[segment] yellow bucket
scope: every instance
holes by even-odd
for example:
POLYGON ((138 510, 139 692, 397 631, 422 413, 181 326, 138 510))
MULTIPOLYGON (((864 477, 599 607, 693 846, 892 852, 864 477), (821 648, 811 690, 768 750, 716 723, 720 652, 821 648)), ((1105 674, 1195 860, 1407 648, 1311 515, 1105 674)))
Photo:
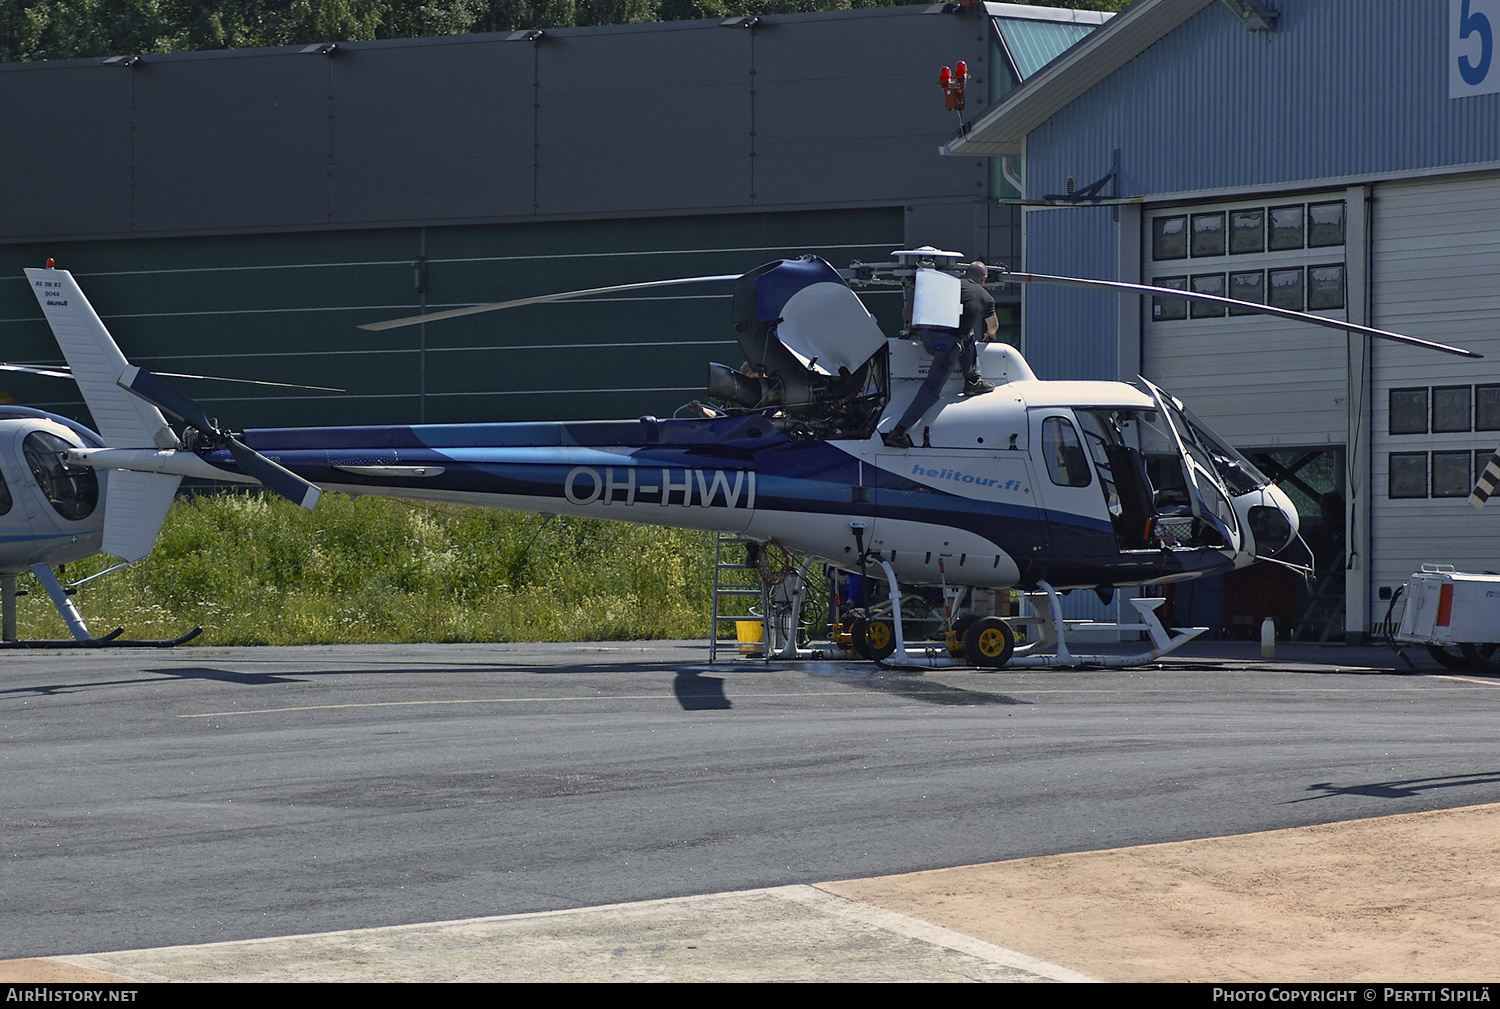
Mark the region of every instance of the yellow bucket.
POLYGON ((740 620, 735 623, 740 654, 744 656, 754 656, 762 654, 763 648, 764 627, 762 622, 757 620, 740 620))

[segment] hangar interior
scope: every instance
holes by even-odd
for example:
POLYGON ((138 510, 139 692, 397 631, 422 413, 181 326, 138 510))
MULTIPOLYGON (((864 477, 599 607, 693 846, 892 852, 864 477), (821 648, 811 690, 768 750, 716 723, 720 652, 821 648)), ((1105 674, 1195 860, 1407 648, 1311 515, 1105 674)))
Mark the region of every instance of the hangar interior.
POLYGON ((1500 532, 1493 508, 1476 513, 1465 498, 1500 437, 1500 333, 1495 329, 1500 268, 1500 62, 1492 60, 1492 8, 1460 0, 1415 4, 1394 0, 1281 0, 1248 4, 1214 0, 1140 0, 1052 63, 945 148, 952 157, 1009 157, 1023 166, 1025 197, 1034 202, 1117 169, 1112 204, 1028 206, 1022 221, 1027 269, 1159 284, 1304 310, 1468 348, 1486 355, 1478 362, 1166 298, 1151 299, 1030 289, 1024 295, 1024 345, 1034 368, 1048 377, 1151 379, 1174 393, 1291 492, 1320 564, 1315 588, 1264 565, 1175 592, 1177 618, 1249 637, 1267 615, 1308 638, 1382 634, 1390 593, 1425 562, 1472 571, 1500 570, 1500 532))

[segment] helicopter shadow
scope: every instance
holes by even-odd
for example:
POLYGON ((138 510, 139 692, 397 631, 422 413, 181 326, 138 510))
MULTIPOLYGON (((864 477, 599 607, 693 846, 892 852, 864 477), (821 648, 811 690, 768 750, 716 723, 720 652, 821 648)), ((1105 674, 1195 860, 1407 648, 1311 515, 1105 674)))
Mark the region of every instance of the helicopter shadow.
POLYGON ((894 668, 880 667, 870 671, 851 672, 847 669, 814 667, 808 670, 810 675, 832 679, 845 684, 874 692, 888 694, 932 705, 968 707, 1030 705, 1034 703, 1002 694, 970 690, 948 684, 930 681, 894 668))
POLYGON ((724 693, 724 681, 723 677, 705 676, 694 670, 680 670, 674 679, 673 690, 676 697, 683 710, 687 711, 706 710, 727 710, 732 708, 732 703, 724 693))
POLYGON ((1340 796, 1362 796, 1382 798, 1410 798, 1438 789, 1495 784, 1500 783, 1500 771, 1378 782, 1341 786, 1330 783, 1317 783, 1307 786, 1307 791, 1320 793, 1288 801, 1282 804, 1293 804, 1340 796))

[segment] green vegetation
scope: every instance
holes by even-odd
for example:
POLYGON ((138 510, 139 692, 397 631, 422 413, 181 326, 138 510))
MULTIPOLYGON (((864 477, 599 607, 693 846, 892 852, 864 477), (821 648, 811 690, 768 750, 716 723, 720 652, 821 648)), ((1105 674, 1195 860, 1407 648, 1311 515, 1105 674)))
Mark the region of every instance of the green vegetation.
MULTIPOLYGON (((545 524, 541 517, 478 508, 433 506, 366 497, 324 496, 311 514, 271 495, 219 494, 176 501, 151 557, 80 588, 74 600, 95 634, 123 625, 130 638, 172 637, 200 623, 205 629, 199 643, 225 645, 260 644, 598 640, 704 637, 708 633, 713 547, 711 534, 558 517, 545 524)), ((63 639, 68 634, 42 589, 26 574, 20 584, 32 594, 19 602, 22 638, 63 639)), ((104 557, 68 566, 65 584, 105 567, 104 557)))
MULTIPOLYGON (((307 44, 320 42, 437 36, 531 28, 557 28, 887 6, 897 5, 883 0, 0 0, 0 62, 10 62, 307 44)), ((1030 0, 1034 5, 1123 10, 1129 0, 1030 0)))

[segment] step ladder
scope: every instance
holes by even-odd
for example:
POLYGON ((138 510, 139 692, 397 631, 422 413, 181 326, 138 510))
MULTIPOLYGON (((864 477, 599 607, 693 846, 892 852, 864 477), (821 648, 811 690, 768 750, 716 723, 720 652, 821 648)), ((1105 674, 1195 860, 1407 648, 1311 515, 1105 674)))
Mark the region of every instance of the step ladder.
POLYGON ((713 586, 709 662, 716 662, 722 624, 730 625, 729 639, 734 642, 735 656, 739 655, 737 623, 743 620, 758 620, 762 627, 761 656, 767 658, 771 635, 768 617, 770 611, 768 592, 758 566, 747 562, 751 548, 759 549, 761 542, 733 534, 719 533, 716 538, 713 586), (753 612, 753 601, 759 602, 759 614, 753 612))

